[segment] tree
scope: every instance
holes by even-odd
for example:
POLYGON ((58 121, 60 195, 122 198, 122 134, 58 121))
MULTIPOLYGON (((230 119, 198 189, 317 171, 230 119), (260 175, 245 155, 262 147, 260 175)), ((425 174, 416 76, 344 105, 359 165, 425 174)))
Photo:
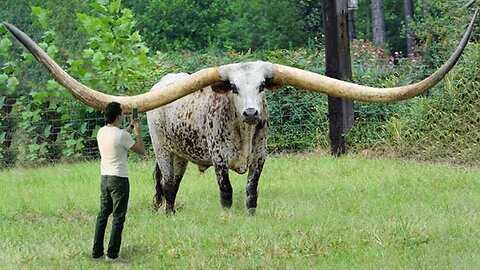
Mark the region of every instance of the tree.
POLYGON ((385 45, 386 41, 385 23, 384 6, 383 0, 372 0, 371 4, 372 18, 372 27, 373 39, 374 43, 381 45, 385 45))
POLYGON ((350 40, 356 39, 356 34, 355 23, 355 19, 354 21, 355 14, 354 10, 357 9, 358 9, 358 1, 356 0, 349 0, 348 3, 348 28, 349 36, 350 40))
POLYGON ((413 34, 412 23, 411 21, 413 17, 413 0, 404 0, 405 21, 406 33, 406 43, 408 56, 411 57, 414 55, 413 46, 414 46, 413 41, 413 34))

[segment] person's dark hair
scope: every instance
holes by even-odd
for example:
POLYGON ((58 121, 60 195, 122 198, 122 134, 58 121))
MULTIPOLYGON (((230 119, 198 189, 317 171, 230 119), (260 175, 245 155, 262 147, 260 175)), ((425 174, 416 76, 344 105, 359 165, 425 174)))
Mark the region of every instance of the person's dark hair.
POLYGON ((105 109, 105 119, 108 125, 114 122, 118 116, 122 114, 121 104, 117 102, 112 102, 108 103, 105 109))

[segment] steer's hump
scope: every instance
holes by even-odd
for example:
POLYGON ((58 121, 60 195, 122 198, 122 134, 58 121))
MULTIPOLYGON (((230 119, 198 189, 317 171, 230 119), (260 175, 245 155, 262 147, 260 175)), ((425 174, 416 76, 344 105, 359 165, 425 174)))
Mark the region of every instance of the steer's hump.
POLYGON ((156 91, 174 83, 176 81, 182 78, 190 76, 189 74, 185 73, 171 73, 162 77, 160 81, 153 86, 150 91, 156 91))

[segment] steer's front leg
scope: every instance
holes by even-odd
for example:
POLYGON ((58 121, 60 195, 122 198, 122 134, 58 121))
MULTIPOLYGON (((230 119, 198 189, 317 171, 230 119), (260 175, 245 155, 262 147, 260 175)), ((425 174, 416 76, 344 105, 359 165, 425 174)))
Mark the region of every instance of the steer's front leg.
POLYGON ((230 208, 232 205, 232 194, 233 190, 229 179, 228 169, 226 165, 219 165, 215 164, 215 169, 217 181, 220 189, 220 200, 222 207, 226 208, 230 208))
POLYGON ((255 162, 250 165, 249 170, 248 178, 246 188, 246 207, 249 214, 255 214, 256 209, 257 205, 257 200, 258 196, 257 189, 259 180, 263 167, 265 160, 264 158, 260 158, 255 162))

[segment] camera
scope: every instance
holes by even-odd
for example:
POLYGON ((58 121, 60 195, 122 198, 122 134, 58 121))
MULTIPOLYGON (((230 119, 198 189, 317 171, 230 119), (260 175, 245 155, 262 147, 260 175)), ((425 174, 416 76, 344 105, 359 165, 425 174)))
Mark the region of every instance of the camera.
POLYGON ((132 114, 132 118, 134 119, 138 119, 138 109, 136 108, 134 108, 132 114))

